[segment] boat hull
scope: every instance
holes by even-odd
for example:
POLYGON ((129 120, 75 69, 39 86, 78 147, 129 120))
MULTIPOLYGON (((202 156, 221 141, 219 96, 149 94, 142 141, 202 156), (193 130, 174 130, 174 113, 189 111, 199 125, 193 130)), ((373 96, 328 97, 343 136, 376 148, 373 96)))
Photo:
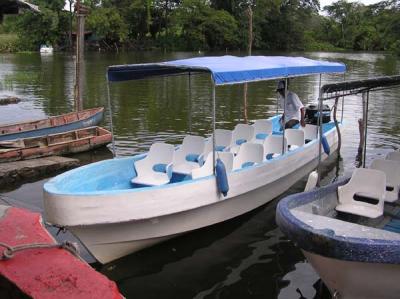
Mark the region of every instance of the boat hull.
MULTIPOLYGON (((100 263, 106 263, 128 254, 184 233, 228 220, 248 212, 267 203, 288 189, 318 165, 318 142, 315 140, 303 147, 277 158, 254 167, 233 172, 228 175, 230 189, 226 198, 218 192, 215 176, 152 188, 143 188, 140 192, 134 189, 111 191, 96 191, 89 194, 81 191, 81 176, 92 177, 91 173, 105 173, 108 177, 95 179, 96 187, 106 184, 112 188, 113 184, 112 177, 124 176, 132 167, 131 160, 125 158, 100 162, 71 171, 69 175, 64 174, 46 184, 44 190, 44 203, 47 222, 66 227, 76 235, 100 263), (71 191, 71 195, 57 192, 57 186, 63 186, 71 191), (116 162, 124 166, 118 172, 111 173, 112 167, 116 162)), ((337 138, 336 129, 332 128, 326 135, 332 154, 337 148, 337 138)), ((327 155, 323 154, 321 159, 327 159, 327 155)))
POLYGON ((396 264, 371 263, 350 261, 342 260, 326 257, 303 250, 304 254, 313 267, 330 290, 332 294, 337 294, 335 298, 352 299, 376 299, 380 298, 393 299, 398 298, 400 293, 400 265, 396 264))
POLYGON ((104 108, 100 107, 66 114, 35 121, 5 125, 0 127, 0 141, 11 140, 43 136, 51 134, 56 134, 88 127, 95 126, 100 123, 103 117, 104 108))
POLYGON ((27 147, 19 147, 8 149, 0 149, 0 163, 30 159, 55 155, 61 155, 72 154, 86 151, 103 146, 111 142, 112 134, 104 128, 98 127, 91 127, 74 131, 66 132, 58 134, 54 134, 42 137, 27 138, 21 141, 20 140, 16 141, 16 145, 20 142, 24 143, 27 147))
POLYGON ((142 220, 119 223, 68 227, 71 232, 81 240, 81 241, 99 262, 106 263, 126 255, 154 245, 184 233, 228 220, 246 213, 255 209, 269 202, 287 190, 296 182, 306 175, 316 167, 318 162, 316 158, 313 161, 282 178, 269 184, 255 190, 209 205, 174 214, 142 220))

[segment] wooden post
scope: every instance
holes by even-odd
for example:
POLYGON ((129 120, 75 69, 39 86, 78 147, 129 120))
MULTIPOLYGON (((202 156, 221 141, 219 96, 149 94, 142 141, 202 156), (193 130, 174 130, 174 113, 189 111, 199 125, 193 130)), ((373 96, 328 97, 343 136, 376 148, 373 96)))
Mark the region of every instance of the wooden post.
MULTIPOLYGON (((253 14, 252 9, 250 3, 246 11, 249 18, 249 27, 248 46, 248 55, 251 56, 252 52, 253 31, 253 14)), ((244 103, 244 120, 246 124, 248 122, 247 107, 247 94, 248 86, 246 82, 244 85, 243 93, 244 103)))
POLYGON ((362 97, 362 118, 358 120, 360 138, 357 156, 356 157, 356 167, 361 167, 366 164, 365 163, 364 158, 365 160, 365 139, 366 119, 367 109, 366 105, 367 99, 366 101, 366 96, 367 96, 365 92, 363 92, 362 97))
POLYGON ((338 150, 338 155, 340 158, 341 141, 341 134, 337 119, 337 109, 339 98, 340 97, 336 97, 335 100, 333 115, 333 117, 334 121, 338 136, 338 145, 337 152, 338 150))
POLYGON ((83 90, 82 64, 84 59, 84 46, 85 16, 87 15, 88 9, 80 4, 80 0, 77 0, 75 7, 75 11, 77 15, 77 25, 76 48, 76 69, 75 92, 75 110, 80 112, 83 108, 82 98, 83 90))

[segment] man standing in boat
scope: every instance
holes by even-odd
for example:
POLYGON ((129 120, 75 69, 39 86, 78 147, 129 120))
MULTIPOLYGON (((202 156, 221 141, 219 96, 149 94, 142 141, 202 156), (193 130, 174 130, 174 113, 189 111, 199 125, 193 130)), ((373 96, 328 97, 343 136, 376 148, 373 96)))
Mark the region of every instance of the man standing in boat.
MULTIPOLYGON (((285 125, 285 129, 289 128, 293 128, 295 126, 300 123, 301 127, 305 127, 305 116, 304 107, 297 94, 291 91, 287 90, 286 103, 283 116, 282 114, 281 122, 282 126, 285 125)), ((276 90, 279 94, 279 102, 282 109, 285 102, 285 81, 281 80, 279 82, 276 90)))

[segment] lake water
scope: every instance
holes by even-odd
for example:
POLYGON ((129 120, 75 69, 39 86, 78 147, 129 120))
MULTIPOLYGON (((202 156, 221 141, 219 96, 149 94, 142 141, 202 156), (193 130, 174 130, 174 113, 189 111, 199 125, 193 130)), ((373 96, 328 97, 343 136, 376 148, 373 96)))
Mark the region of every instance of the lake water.
MULTIPOLYGON (((275 223, 275 210, 278 199, 252 212, 227 222, 196 231, 124 258, 105 266, 94 264, 97 269, 116 282, 123 295, 130 298, 319 298, 320 285, 318 276, 304 258, 300 250, 283 235, 275 223)), ((190 83, 187 76, 179 76, 111 84, 111 103, 117 154, 121 156, 144 152, 155 141, 180 142, 185 134, 192 133, 203 135, 210 134, 212 127, 212 103, 209 75, 191 76, 190 83)), ((0 55, 0 96, 11 95, 22 99, 21 103, 0 107, 0 123, 14 122, 65 113, 73 110, 74 61, 72 56, 59 54, 44 57, 37 54, 0 55)), ((273 116, 276 112, 275 81, 248 84, 247 114, 244 110, 242 86, 217 87, 217 127, 231 129, 247 115, 248 121, 273 116)), ((399 147, 400 121, 400 89, 378 91, 370 95, 370 109, 368 134, 367 166, 373 158, 382 157, 389 151, 399 147)), ((201 55, 197 53, 180 53, 137 52, 114 54, 87 53, 84 70, 85 75, 84 108, 107 106, 107 92, 105 76, 107 65, 151 62, 178 59, 201 55)), ((398 74, 400 66, 398 58, 380 53, 286 53, 282 55, 297 55, 317 59, 344 62, 347 66, 346 80, 398 74)), ((357 121, 361 116, 361 97, 346 97, 344 117, 346 127, 343 133, 342 160, 331 159, 324 165, 325 175, 323 182, 328 183, 338 175, 349 175, 356 165, 356 157, 359 138, 357 121)), ((3 190, 2 195, 7 197, 13 204, 38 210, 42 209, 42 187, 47 178, 36 182, 26 183, 13 190, 3 190)), ((305 105, 316 100, 318 95, 319 75, 291 79, 289 88, 299 95, 305 105)), ((107 148, 78 156, 87 162, 113 157, 107 148)), ((343 75, 322 75, 322 84, 343 81, 343 75)), ((285 195, 304 189, 306 178, 293 186, 285 195)), ((109 128, 110 120, 108 110, 102 125, 109 128)), ((84 257, 89 261, 93 260, 84 251, 84 257)), ((261 52, 256 54, 269 55, 261 52)))

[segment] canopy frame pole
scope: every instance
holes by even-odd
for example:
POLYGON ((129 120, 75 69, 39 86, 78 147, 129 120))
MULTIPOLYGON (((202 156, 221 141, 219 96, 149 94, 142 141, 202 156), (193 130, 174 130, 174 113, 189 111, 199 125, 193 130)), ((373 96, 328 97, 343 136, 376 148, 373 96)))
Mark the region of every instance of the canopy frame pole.
POLYGON ((213 102, 212 113, 212 120, 213 132, 212 136, 213 148, 213 174, 216 175, 216 168, 215 170, 216 165, 215 161, 216 155, 215 148, 216 150, 216 140, 215 136, 216 124, 216 88, 215 83, 211 74, 212 84, 212 98, 213 102))
MULTIPOLYGON (((343 123, 344 111, 344 98, 345 100, 344 91, 343 89, 342 96, 342 100, 341 115, 341 124, 343 123)), ((346 74, 344 73, 343 78, 344 83, 346 79, 346 74)))
POLYGON ((188 75, 188 100, 189 118, 189 133, 192 134, 192 100, 192 93, 191 86, 192 88, 191 79, 191 72, 189 72, 188 75))
POLYGON ((364 122, 364 136, 363 153, 363 168, 367 167, 366 166, 366 155, 367 137, 367 132, 368 120, 369 102, 369 89, 366 93, 363 93, 363 98, 365 98, 366 106, 365 104, 364 122))
POLYGON ((285 123, 286 115, 286 103, 287 99, 288 83, 288 77, 285 77, 285 84, 284 95, 283 112, 283 119, 282 124, 283 130, 282 147, 282 155, 284 155, 286 151, 285 144, 285 129, 286 121, 285 123))
POLYGON ((322 79, 322 75, 320 72, 319 77, 319 92, 318 103, 319 107, 318 126, 318 131, 319 135, 318 137, 319 141, 318 158, 318 164, 317 169, 318 177, 317 182, 319 186, 320 184, 322 168, 321 166, 322 156, 322 146, 323 130, 322 126, 323 124, 322 119, 323 121, 322 115, 323 105, 322 90, 321 85, 322 79))
POLYGON ((113 122, 112 111, 110 95, 110 83, 108 79, 108 75, 106 76, 107 86, 107 92, 108 106, 110 122, 110 129, 112 136, 112 149, 113 157, 115 158, 116 156, 115 141, 113 127, 113 122))

